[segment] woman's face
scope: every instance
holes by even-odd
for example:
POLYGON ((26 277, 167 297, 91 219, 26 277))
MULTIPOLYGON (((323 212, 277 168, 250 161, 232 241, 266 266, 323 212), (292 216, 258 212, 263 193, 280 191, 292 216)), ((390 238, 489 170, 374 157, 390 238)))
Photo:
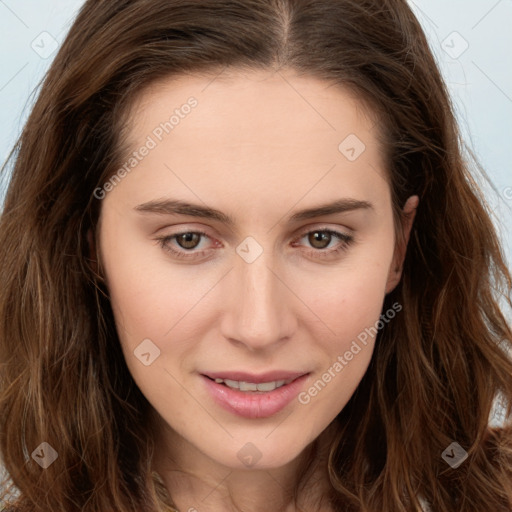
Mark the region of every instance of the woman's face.
POLYGON ((134 380, 155 410, 168 439, 179 440, 180 449, 204 456, 228 467, 279 467, 291 461, 331 423, 353 394, 369 364, 381 312, 389 323, 402 307, 383 313, 383 298, 398 283, 403 247, 395 244, 391 199, 373 120, 366 116, 361 104, 347 92, 316 79, 297 76, 290 72, 243 72, 216 77, 184 76, 163 82, 145 91, 135 104, 130 119, 126 165, 96 195, 103 198, 98 237, 99 253, 110 293, 117 329, 126 361, 134 380))

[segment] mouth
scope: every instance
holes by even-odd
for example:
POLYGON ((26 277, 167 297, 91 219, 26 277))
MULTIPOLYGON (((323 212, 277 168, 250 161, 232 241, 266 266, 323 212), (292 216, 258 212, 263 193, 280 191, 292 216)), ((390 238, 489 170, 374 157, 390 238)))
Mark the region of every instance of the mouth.
POLYGON ((204 376, 214 381, 231 389, 238 390, 244 392, 256 393, 260 392, 263 393, 270 392, 288 385, 297 379, 307 374, 309 372, 295 372, 283 370, 276 370, 258 374, 254 374, 240 371, 212 372, 205 373, 204 376))
POLYGON ((267 392, 272 391, 285 385, 289 384, 292 380, 289 381, 281 380, 259 383, 255 383, 243 381, 238 381, 227 379, 216 378, 214 381, 219 384, 222 384, 232 389, 236 389, 245 392, 267 392))
POLYGON ((256 375, 239 372, 210 373, 201 375, 208 392, 215 403, 231 413, 247 418, 266 418, 278 413, 288 405, 298 394, 309 374, 301 372, 270 372, 260 375, 256 375))

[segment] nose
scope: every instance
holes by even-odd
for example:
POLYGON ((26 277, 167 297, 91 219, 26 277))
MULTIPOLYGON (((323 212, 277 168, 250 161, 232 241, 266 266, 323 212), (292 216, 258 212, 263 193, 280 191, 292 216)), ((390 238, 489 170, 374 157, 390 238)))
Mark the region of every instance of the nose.
POLYGON ((222 324, 222 335, 232 343, 245 346, 249 350, 254 351, 269 349, 284 342, 292 336, 296 325, 296 321, 293 311, 294 294, 286 284, 287 275, 276 268, 272 257, 264 251, 255 261, 248 263, 241 258, 236 261, 235 268, 231 271, 223 289, 227 298, 224 302, 222 324))

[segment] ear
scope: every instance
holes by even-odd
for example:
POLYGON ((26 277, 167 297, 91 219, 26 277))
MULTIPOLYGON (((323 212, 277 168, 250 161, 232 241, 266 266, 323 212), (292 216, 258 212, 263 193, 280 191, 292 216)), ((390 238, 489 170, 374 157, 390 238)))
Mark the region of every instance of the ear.
POLYGON ((419 202, 419 198, 417 195, 409 197, 402 211, 403 215, 402 214, 401 226, 402 232, 397 234, 397 240, 393 259, 389 270, 388 279, 386 286, 386 294, 390 293, 398 284, 401 278, 407 247, 416 213, 419 202))

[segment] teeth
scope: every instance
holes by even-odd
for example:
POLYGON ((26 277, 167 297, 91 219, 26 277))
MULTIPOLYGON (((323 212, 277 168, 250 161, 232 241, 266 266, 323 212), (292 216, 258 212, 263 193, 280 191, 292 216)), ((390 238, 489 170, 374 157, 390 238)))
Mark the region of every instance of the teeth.
POLYGON ((227 379, 224 379, 224 382, 227 386, 235 389, 239 389, 240 385, 240 383, 239 382, 227 379))
POLYGON ((215 382, 220 384, 223 383, 227 386, 233 389, 238 389, 245 392, 250 391, 256 391, 267 392, 275 390, 275 389, 283 386, 286 382, 285 380, 281 380, 268 382, 264 383, 252 383, 241 381, 235 381, 233 380, 216 378, 215 382))
POLYGON ((258 389, 258 385, 254 383, 249 383, 242 381, 238 382, 240 383, 236 383, 241 391, 257 391, 258 389))
POLYGON ((267 383, 261 383, 257 384, 257 387, 258 391, 271 391, 284 385, 286 381, 282 380, 278 380, 280 381, 276 381, 267 383))

